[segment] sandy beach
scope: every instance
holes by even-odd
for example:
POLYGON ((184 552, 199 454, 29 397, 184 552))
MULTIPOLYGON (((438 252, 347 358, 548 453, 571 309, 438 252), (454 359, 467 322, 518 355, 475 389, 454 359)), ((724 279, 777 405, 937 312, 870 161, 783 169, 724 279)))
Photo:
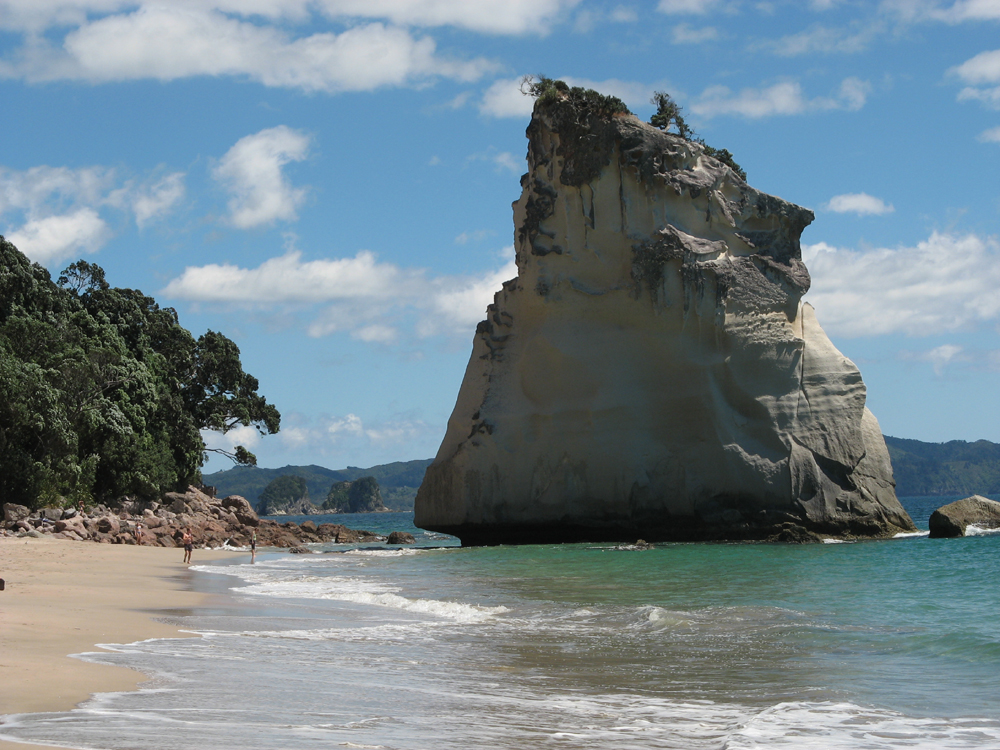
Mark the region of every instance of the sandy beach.
MULTIPOLYGON (((3 714, 68 710, 97 692, 131 690, 147 678, 132 670, 87 663, 67 655, 96 650, 100 643, 127 643, 148 638, 185 636, 176 628, 156 620, 157 616, 191 609, 205 602, 209 595, 193 591, 181 549, 109 545, 61 540, 0 537, 0 578, 5 579, 5 590, 0 593, 0 722, 3 714)), ((218 561, 241 553, 195 550, 194 563, 218 561)), ((14 748, 20 745, 0 740, 1 747, 14 748)))

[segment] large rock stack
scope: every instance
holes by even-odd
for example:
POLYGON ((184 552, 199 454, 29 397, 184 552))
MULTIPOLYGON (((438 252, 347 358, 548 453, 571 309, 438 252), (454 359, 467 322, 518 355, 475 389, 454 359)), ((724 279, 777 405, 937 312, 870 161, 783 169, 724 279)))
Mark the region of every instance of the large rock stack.
POLYGON ((472 354, 445 437, 416 497, 416 525, 459 536, 465 544, 598 540, 816 539, 820 536, 884 536, 914 528, 896 497, 889 458, 877 421, 865 407, 866 390, 857 367, 831 344, 810 306, 800 301, 811 281, 800 256, 800 234, 814 217, 810 211, 751 188, 729 167, 706 154, 702 146, 644 124, 631 115, 607 116, 564 93, 538 100, 528 130, 528 168, 514 212, 518 277, 504 284, 476 331, 472 354))

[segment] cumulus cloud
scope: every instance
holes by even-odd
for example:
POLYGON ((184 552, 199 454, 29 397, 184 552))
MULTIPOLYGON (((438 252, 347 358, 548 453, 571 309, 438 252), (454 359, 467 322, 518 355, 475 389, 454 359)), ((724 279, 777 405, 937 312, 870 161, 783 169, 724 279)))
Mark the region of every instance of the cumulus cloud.
POLYGON ((960 91, 958 97, 958 101, 979 101, 991 108, 1000 109, 1000 86, 995 85, 1000 83, 1000 49, 981 53, 971 58, 960 65, 950 69, 949 73, 959 78, 968 85, 960 91))
POLYGON ((141 186, 129 197, 137 226, 141 229, 150 223, 168 214, 185 195, 184 173, 177 172, 165 176, 149 184, 141 186))
POLYGON ((82 208, 70 214, 49 216, 44 218, 31 220, 18 229, 8 234, 7 239, 32 260, 44 265, 63 261, 83 251, 95 251, 103 245, 109 233, 107 225, 92 208, 82 208))
POLYGON ((979 133, 978 140, 982 142, 987 142, 1000 143, 1000 127, 995 127, 979 133))
POLYGON ((14 58, 0 63, 0 76, 39 81, 67 79, 95 82, 151 79, 166 81, 195 76, 242 76, 268 86, 327 92, 364 91, 386 86, 402 86, 437 77, 474 81, 495 65, 483 59, 466 61, 441 58, 431 37, 417 37, 405 29, 377 22, 352 26, 341 33, 325 32, 295 38, 280 26, 258 25, 215 10, 209 3, 190 3, 139 7, 136 11, 85 21, 66 35, 60 48, 34 37, 14 58))
POLYGON ((961 64, 952 68, 950 72, 958 76, 965 82, 969 84, 986 84, 1000 82, 1000 50, 994 50, 980 53, 961 64))
POLYGON ((229 220, 234 226, 244 229, 270 224, 278 220, 295 220, 298 207, 305 201, 306 190, 293 188, 282 170, 287 163, 303 160, 307 157, 311 139, 308 135, 280 125, 242 138, 224 155, 212 173, 214 178, 232 194, 228 204, 230 213, 229 220))
POLYGON ((860 216, 869 215, 882 215, 893 212, 894 208, 891 204, 887 204, 881 199, 862 192, 834 196, 822 207, 826 210, 838 213, 854 213, 860 216))
POLYGON ((95 166, 72 169, 64 167, 37 166, 23 171, 0 169, 0 215, 7 224, 6 237, 31 259, 44 265, 57 263, 80 253, 98 251, 113 234, 101 212, 110 208, 132 212, 139 227, 169 213, 184 194, 183 173, 174 173, 159 178, 121 179, 114 169, 95 166))
POLYGON ((512 79, 503 79, 495 81, 485 92, 478 108, 482 114, 499 118, 512 117, 525 118, 530 116, 534 103, 534 99, 522 92, 522 77, 512 79))
POLYGON ((882 248, 866 251, 836 248, 824 243, 803 246, 803 256, 814 282, 807 298, 814 306, 824 327, 831 333, 846 337, 872 336, 899 333, 915 336, 924 336, 1000 322, 1000 296, 995 292, 1000 286, 1000 245, 995 238, 983 238, 973 234, 961 236, 934 232, 927 240, 912 247, 882 248))
POLYGON ((800 83, 792 81, 781 82, 764 89, 746 88, 737 93, 723 86, 716 86, 706 89, 690 107, 692 112, 704 117, 711 117, 723 115, 736 115, 754 119, 778 115, 794 115, 819 111, 840 110, 855 111, 863 107, 871 88, 869 83, 850 76, 842 81, 834 96, 809 99, 804 96, 800 83))
POLYGON ((161 292, 167 296, 201 302, 246 303, 250 304, 309 303, 356 299, 383 301, 398 295, 410 296, 416 293, 422 275, 414 271, 406 272, 391 264, 378 262, 373 252, 363 250, 351 258, 303 261, 300 251, 291 251, 282 256, 267 260, 256 268, 244 268, 229 264, 213 264, 185 269, 181 276, 171 281, 161 292))
POLYGON ((403 269, 392 263, 380 262, 370 251, 361 251, 351 258, 304 261, 300 252, 294 251, 266 261, 256 268, 244 268, 229 264, 213 264, 188 268, 161 291, 164 297, 239 307, 272 308, 279 305, 307 310, 306 331, 318 338, 342 331, 359 340, 375 343, 391 343, 401 336, 401 327, 411 326, 419 337, 443 334, 469 334, 484 316, 486 307, 504 280, 515 277, 517 270, 513 260, 513 247, 505 248, 503 266, 478 276, 448 276, 429 278, 425 270, 403 269))

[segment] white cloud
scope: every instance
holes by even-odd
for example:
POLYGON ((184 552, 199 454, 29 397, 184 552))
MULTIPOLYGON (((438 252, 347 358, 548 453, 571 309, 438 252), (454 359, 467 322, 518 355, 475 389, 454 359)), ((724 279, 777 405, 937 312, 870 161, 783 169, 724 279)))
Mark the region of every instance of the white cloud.
POLYGON ((833 334, 846 337, 872 336, 896 333, 924 336, 1000 322, 1000 245, 995 238, 983 238, 973 235, 958 236, 936 232, 914 247, 882 248, 866 251, 833 248, 825 243, 803 246, 803 257, 811 273, 813 285, 806 298, 813 304, 824 327, 833 334))
POLYGON ((514 247, 509 245, 501 254, 507 260, 503 267, 482 277, 461 279, 449 278, 435 280, 433 293, 430 298, 430 314, 424 316, 417 328, 418 335, 425 337, 441 333, 459 334, 474 331, 476 324, 485 317, 485 309, 504 282, 517 276, 518 271, 514 258, 514 247))
POLYGON ((803 96, 801 85, 797 82, 789 81, 779 83, 764 89, 745 88, 737 94, 722 85, 707 88, 690 108, 693 113, 706 117, 725 115, 737 115, 753 119, 779 115, 793 115, 816 111, 839 110, 855 111, 863 107, 870 89, 870 83, 852 77, 843 80, 834 97, 822 97, 808 99, 803 96))
POLYGON ((67 34, 60 49, 34 37, 12 61, 0 63, 0 76, 38 81, 68 79, 95 82, 152 79, 166 81, 201 75, 246 77, 265 85, 327 92, 364 91, 386 86, 403 86, 440 76, 465 81, 476 80, 494 65, 484 60, 460 61, 438 57, 434 40, 428 37, 415 38, 408 30, 375 22, 351 27, 339 34, 329 32, 294 38, 281 27, 249 23, 193 2, 166 6, 143 6, 131 13, 111 15, 84 23, 67 34))
POLYGON ((107 225, 92 208, 82 208, 70 214, 49 216, 44 218, 31 220, 21 227, 7 235, 7 239, 29 258, 43 265, 62 261, 84 251, 96 251, 105 241, 109 233, 107 225))
POLYGON ((185 193, 184 174, 179 172, 167 175, 152 184, 146 185, 138 189, 131 198, 131 203, 137 225, 141 230, 147 224, 164 216, 183 198, 185 193))
MULTIPOLYGON (((487 89, 478 107, 482 114, 495 117, 513 117, 524 118, 530 116, 534 105, 534 98, 523 93, 522 76, 514 79, 503 79, 496 81, 487 89)), ((647 106, 656 87, 641 83, 612 78, 599 81, 588 79, 565 76, 560 78, 570 86, 594 89, 602 93, 618 97, 631 107, 647 106)))
POLYGON ((503 79, 495 81, 486 91, 479 105, 479 109, 482 114, 498 118, 511 117, 525 118, 531 115, 534 104, 534 98, 522 93, 522 77, 512 79, 503 79))
POLYGON ((282 256, 270 259, 253 270, 228 264, 215 264, 186 268, 181 276, 171 281, 161 292, 166 296, 194 301, 269 305, 285 303, 310 303, 360 299, 385 301, 399 295, 410 296, 417 293, 421 276, 418 272, 406 272, 391 264, 378 262, 375 255, 369 251, 360 251, 355 257, 329 260, 302 261, 300 252, 292 251, 282 256))
MULTIPOLYGON (((228 14, 278 21, 306 22, 315 11, 331 19, 385 19, 395 24, 427 27, 452 26, 488 33, 503 34, 546 33, 554 21, 581 0, 412 0, 173 0, 172 5, 203 12, 218 11, 228 14)), ((52 27, 82 25, 90 17, 134 9, 138 3, 134 0, 0 0, 0 28, 37 33, 52 27)))
POLYGON ((719 39, 718 29, 710 26, 696 29, 687 24, 679 24, 672 29, 672 41, 676 44, 698 44, 719 39))
POLYGON ((244 229, 272 223, 278 220, 294 220, 298 208, 306 198, 306 190, 293 188, 281 170, 288 162, 305 160, 310 144, 310 136, 283 126, 277 126, 242 138, 224 155, 212 173, 214 178, 226 187, 232 196, 228 204, 231 224, 244 229))
POLYGON ((384 419, 364 419, 357 414, 308 416, 295 413, 283 414, 283 422, 288 422, 275 437, 277 443, 287 450, 309 449, 323 456, 338 456, 335 460, 350 463, 359 459, 344 456, 361 456, 363 461, 371 461, 373 456, 384 450, 385 460, 398 460, 402 446, 407 453, 415 451, 417 455, 429 450, 426 446, 439 442, 443 428, 429 425, 413 413, 394 414, 384 419))
POLYGON ((505 248, 502 268, 476 276, 449 276, 428 278, 426 271, 400 268, 394 264, 379 262, 372 252, 362 251, 352 258, 304 261, 297 250, 267 261, 256 268, 243 268, 226 263, 187 268, 160 292, 165 297, 203 303, 215 303, 239 308, 252 307, 266 309, 282 306, 305 310, 309 319, 305 326, 310 336, 319 337, 342 331, 361 341, 388 343, 400 338, 402 327, 411 326, 418 337, 442 334, 471 334, 502 282, 518 274, 513 259, 513 247, 505 248))
POLYGON ((424 26, 456 26, 476 31, 497 34, 545 33, 552 22, 567 10, 577 5, 580 0, 319 0, 317 4, 326 14, 373 18, 385 18, 397 24, 424 26))
POLYGON ((1000 143, 1000 127, 995 127, 979 133, 978 140, 982 142, 989 142, 1000 143))
POLYGON ((946 344, 924 352, 914 352, 904 351, 900 353, 900 358, 905 360, 923 362, 931 364, 935 372, 938 376, 942 375, 945 366, 954 361, 967 361, 968 357, 963 355, 963 347, 956 345, 946 344))
POLYGON ((720 4, 720 0, 660 0, 657 9, 659 12, 667 14, 695 14, 702 15, 706 14, 720 4))
POLYGON ((491 148, 491 149, 485 152, 474 154, 467 157, 466 162, 486 161, 490 162, 496 167, 497 171, 507 171, 518 175, 522 173, 526 170, 526 165, 523 157, 519 158, 508 152, 498 152, 491 148))
POLYGON ((967 101, 971 100, 978 101, 991 108, 996 109, 1000 109, 1000 87, 988 88, 981 88, 968 87, 961 90, 957 98, 960 101, 967 101))
POLYGON ((949 73, 958 77, 968 85, 959 92, 957 101, 967 101, 972 100, 979 101, 991 108, 1000 109, 1000 86, 994 85, 1000 82, 1000 50, 981 52, 960 65, 950 69, 949 73))
MULTIPOLYGON (((262 437, 256 428, 251 425, 246 426, 240 425, 224 434, 218 431, 208 430, 201 430, 201 436, 207 448, 214 450, 222 450, 231 454, 235 452, 236 446, 240 445, 253 452, 261 442, 262 437)), ((277 433, 280 435, 284 431, 277 433)))
POLYGON ((936 8, 929 13, 930 17, 952 23, 957 23, 965 21, 990 20, 1000 20, 1000 0, 959 0, 949 7, 941 9, 936 8))
POLYGON ((864 51, 883 30, 882 25, 871 21, 859 30, 850 30, 816 25, 803 32, 782 37, 776 40, 763 43, 758 46, 783 56, 795 56, 812 53, 845 53, 849 54, 864 51))
POLYGON ((986 84, 1000 82, 1000 50, 994 50, 980 53, 948 71, 958 76, 965 82, 969 84, 986 84))
POLYGON ((883 215, 894 211, 894 207, 890 204, 886 204, 882 199, 863 193, 853 193, 834 196, 822 207, 826 210, 838 213, 854 213, 860 216, 867 215, 883 215))
POLYGON ((139 227, 168 213, 183 195, 183 173, 177 173, 138 184, 135 179, 121 181, 113 169, 95 166, 72 169, 64 167, 37 166, 23 171, 0 169, 0 216, 5 216, 9 227, 7 238, 35 261, 44 264, 54 264, 81 252, 96 252, 111 237, 111 231, 101 212, 109 207, 133 212, 139 227))
POLYGON ((101 203, 114 183, 115 171, 101 167, 87 167, 76 169, 61 167, 37 166, 24 171, 7 170, 0 167, 0 214, 15 210, 25 211, 33 218, 39 214, 60 212, 70 206, 81 204, 95 206, 101 203))

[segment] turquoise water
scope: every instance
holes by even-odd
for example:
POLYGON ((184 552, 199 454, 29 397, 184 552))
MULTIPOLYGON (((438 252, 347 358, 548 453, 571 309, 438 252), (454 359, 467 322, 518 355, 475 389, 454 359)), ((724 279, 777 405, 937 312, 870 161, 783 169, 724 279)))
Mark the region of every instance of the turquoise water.
MULTIPOLYGON (((99 697, 73 712, 5 718, 0 735, 93 748, 144 748, 293 748, 323 746, 406 748, 536 747, 597 748, 1000 748, 1000 631, 996 622, 1000 607, 1000 534, 937 541, 918 536, 887 541, 815 545, 667 544, 647 551, 593 544, 460 549, 453 540, 413 530, 410 513, 329 518, 381 533, 399 529, 417 533, 420 549, 325 545, 314 555, 258 554, 257 563, 200 568, 204 587, 231 586, 236 605, 176 619, 203 638, 136 643, 87 659, 139 668, 155 677, 144 692, 99 697)), ((904 500, 919 527, 947 498, 904 500)))

